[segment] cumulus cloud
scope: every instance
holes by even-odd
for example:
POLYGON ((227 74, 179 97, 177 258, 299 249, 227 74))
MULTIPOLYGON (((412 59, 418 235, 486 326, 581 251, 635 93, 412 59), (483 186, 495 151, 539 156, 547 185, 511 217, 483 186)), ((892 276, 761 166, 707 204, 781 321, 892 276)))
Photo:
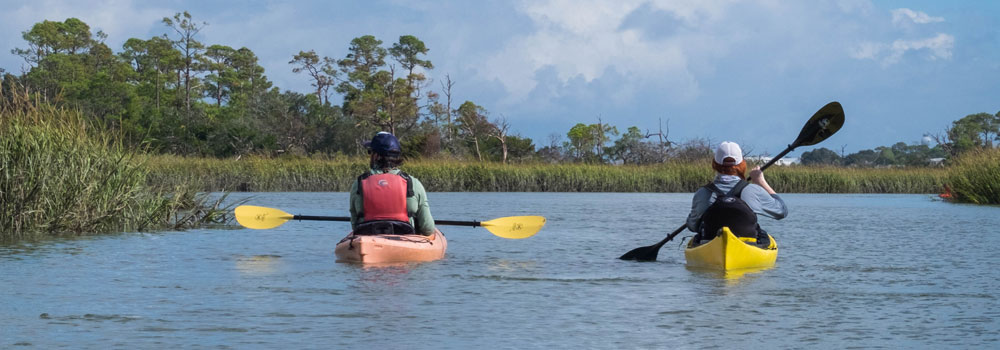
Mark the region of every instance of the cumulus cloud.
POLYGON ((93 31, 101 30, 109 35, 109 40, 116 42, 124 42, 128 37, 145 34, 154 26, 162 26, 159 21, 164 17, 173 15, 175 11, 157 7, 144 5, 140 9, 133 1, 125 0, 107 0, 88 2, 81 2, 65 0, 44 0, 40 1, 27 2, 20 6, 13 6, 7 10, 3 18, 5 22, 19 27, 18 33, 29 30, 31 25, 44 20, 61 21, 71 17, 79 18, 90 26, 93 31))
POLYGON ((114 50, 119 50, 124 41, 131 37, 142 37, 154 27, 163 25, 158 22, 165 16, 172 15, 175 11, 163 9, 148 5, 138 5, 132 1, 124 0, 75 1, 69 0, 35 0, 33 1, 15 1, 11 3, 5 3, 0 14, 0 53, 0 67, 14 73, 22 73, 31 67, 20 57, 9 53, 11 49, 28 47, 22 37, 22 32, 30 30, 33 25, 46 20, 62 22, 71 17, 78 18, 89 25, 93 34, 100 30, 109 36, 105 42, 114 50))
MULTIPOLYGON (((108 35, 106 42, 113 50, 118 50, 129 37, 143 37, 154 27, 161 26, 160 21, 163 17, 172 15, 175 11, 147 5, 139 6, 130 0, 107 0, 82 2, 67 0, 39 0, 5 5, 4 11, 0 11, 0 47, 5 53, 14 48, 27 46, 21 36, 22 32, 30 30, 33 24, 46 20, 62 22, 68 18, 78 18, 89 25, 93 34, 99 30, 108 35)), ((13 54, 0 57, 0 66, 9 68, 16 71, 18 66, 27 69, 23 60, 13 54)))
MULTIPOLYGON (((563 82, 579 79, 590 82, 601 77, 605 72, 612 71, 640 83, 652 79, 666 82, 675 88, 673 96, 696 96, 698 83, 693 79, 689 68, 692 52, 709 51, 721 46, 711 36, 693 35, 650 36, 643 33, 643 28, 622 24, 638 9, 653 9, 664 15, 664 20, 679 21, 674 27, 709 21, 721 11, 718 2, 684 4, 668 1, 629 0, 623 1, 580 1, 554 0, 542 2, 524 2, 519 7, 519 11, 530 18, 537 30, 530 34, 513 38, 498 52, 486 61, 480 72, 487 79, 501 82, 514 99, 522 98, 538 85, 536 73, 543 69, 553 69, 555 77, 563 82)), ((619 96, 620 100, 628 100, 627 96, 619 96)))
POLYGON ((916 11, 906 8, 899 8, 891 11, 892 15, 892 24, 899 26, 912 23, 915 24, 926 24, 930 23, 943 22, 945 18, 939 17, 933 17, 921 11, 916 11))
POLYGON ((878 61, 884 66, 886 66, 898 63, 907 52, 912 51, 926 51, 926 58, 933 61, 941 59, 945 60, 951 58, 955 40, 953 36, 939 32, 936 36, 917 40, 896 40, 889 44, 869 42, 862 43, 853 49, 851 56, 857 59, 866 59, 878 61))
MULTIPOLYGON (((851 48, 850 57, 857 59, 875 61, 887 66, 899 63, 908 52, 926 52, 925 58, 932 61, 951 59, 956 39, 951 34, 937 33, 932 36, 920 39, 896 39, 890 43, 884 42, 865 41, 851 48)), ((904 8, 899 8, 890 11, 892 16, 892 26, 903 29, 905 33, 913 34, 914 25, 943 22, 944 18, 931 16, 923 12, 904 8)))

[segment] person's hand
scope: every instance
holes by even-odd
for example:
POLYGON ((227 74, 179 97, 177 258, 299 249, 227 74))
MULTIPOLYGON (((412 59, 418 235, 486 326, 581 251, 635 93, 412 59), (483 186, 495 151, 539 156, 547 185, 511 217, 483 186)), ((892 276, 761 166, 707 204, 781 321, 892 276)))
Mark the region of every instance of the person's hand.
POLYGON ((750 171, 749 175, 751 183, 757 184, 759 185, 762 183, 766 183, 763 173, 759 165, 750 171))
POLYGON ((770 195, 775 193, 767 183, 764 177, 763 171, 761 169, 759 165, 750 171, 749 175, 751 183, 756 184, 764 188, 770 195))

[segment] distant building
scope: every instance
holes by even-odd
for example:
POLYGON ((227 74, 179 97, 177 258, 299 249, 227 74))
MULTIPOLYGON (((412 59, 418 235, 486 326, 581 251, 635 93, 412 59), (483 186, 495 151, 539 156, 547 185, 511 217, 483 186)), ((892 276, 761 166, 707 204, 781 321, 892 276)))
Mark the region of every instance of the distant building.
POLYGON ((945 158, 931 158, 929 159, 928 160, 928 165, 931 166, 943 166, 944 164, 945 158))
MULTIPOLYGON (((778 160, 775 164, 776 165, 784 166, 801 164, 800 159, 792 157, 786 157, 778 160)), ((762 156, 750 156, 746 157, 747 161, 760 164, 762 165, 766 163, 771 161, 774 157, 762 156)))

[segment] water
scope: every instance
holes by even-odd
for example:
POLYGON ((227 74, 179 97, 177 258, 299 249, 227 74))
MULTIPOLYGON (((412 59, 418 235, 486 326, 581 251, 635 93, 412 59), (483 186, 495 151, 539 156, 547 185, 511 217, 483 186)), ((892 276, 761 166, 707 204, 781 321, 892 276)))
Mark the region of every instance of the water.
MULTIPOLYGON (((177 348, 194 349, 301 348, 524 349, 635 348, 642 349, 685 348, 995 348, 1000 346, 1000 311, 996 248, 1000 243, 1000 208, 946 204, 925 195, 784 195, 791 212, 787 220, 762 222, 780 243, 780 252, 776 268, 733 276, 685 268, 679 239, 664 246, 656 263, 621 262, 617 257, 633 248, 653 244, 684 222, 691 194, 523 193, 431 193, 431 203, 436 219, 483 220, 512 215, 545 215, 549 223, 538 235, 521 241, 498 238, 481 228, 441 227, 450 240, 446 259, 435 262, 374 268, 334 262, 333 246, 349 230, 346 223, 293 221, 272 230, 193 230, 184 232, 138 233, 0 246, 0 348, 177 348)), ((346 215, 346 193, 255 193, 250 203, 308 215, 346 215)))

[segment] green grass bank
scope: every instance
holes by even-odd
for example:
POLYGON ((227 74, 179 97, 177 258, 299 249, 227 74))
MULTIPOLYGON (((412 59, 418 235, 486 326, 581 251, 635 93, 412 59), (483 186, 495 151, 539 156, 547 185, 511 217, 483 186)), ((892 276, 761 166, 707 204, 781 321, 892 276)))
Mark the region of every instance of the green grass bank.
POLYGON ((55 107, 26 94, 22 96, 0 96, 0 240, 4 241, 52 236, 184 228, 202 223, 224 220, 227 211, 217 207, 219 202, 209 203, 206 196, 197 194, 194 188, 181 183, 167 187, 149 185, 145 155, 128 149, 104 128, 91 125, 77 112, 55 107))
MULTIPOLYGON (((537 192, 692 192, 712 179, 714 173, 707 164, 673 163, 650 166, 621 166, 574 164, 509 164, 422 160, 404 163, 403 170, 419 178, 430 191, 537 192)), ((204 191, 347 191, 357 175, 364 171, 367 164, 358 159, 258 158, 226 159, 187 158, 171 156, 157 156, 150 161, 151 181, 170 185, 195 184, 204 191)), ((940 193, 948 173, 947 169, 935 168, 889 169, 788 167, 774 166, 767 171, 767 181, 781 193, 940 193)))
POLYGON ((946 180, 952 191, 954 201, 967 203, 982 204, 1000 204, 1000 149, 985 149, 987 150, 974 151, 958 158, 954 163, 946 180))

